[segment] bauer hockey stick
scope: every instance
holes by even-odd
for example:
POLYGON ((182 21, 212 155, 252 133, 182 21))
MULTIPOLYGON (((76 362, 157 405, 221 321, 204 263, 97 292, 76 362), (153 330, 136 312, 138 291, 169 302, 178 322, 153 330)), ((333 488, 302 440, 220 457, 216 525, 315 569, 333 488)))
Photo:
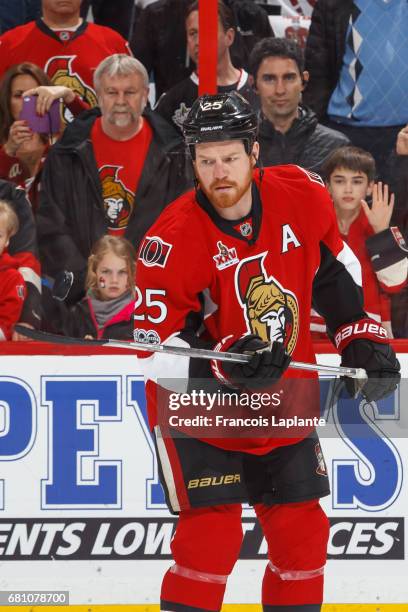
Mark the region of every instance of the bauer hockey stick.
MULTIPOLYGON (((161 344, 148 344, 137 342, 131 342, 112 340, 107 339, 101 340, 90 340, 74 338, 40 331, 20 325, 16 325, 15 330, 20 334, 38 341, 53 343, 73 345, 99 346, 132 350, 147 352, 154 352, 177 355, 192 358, 202 358, 202 359, 245 363, 249 362, 252 356, 250 353, 242 353, 220 352, 212 350, 189 347, 183 347, 161 344)), ((347 376, 353 378, 362 380, 367 379, 367 372, 362 368, 356 368, 318 364, 313 364, 295 361, 290 361, 289 368, 305 370, 335 375, 347 376)))

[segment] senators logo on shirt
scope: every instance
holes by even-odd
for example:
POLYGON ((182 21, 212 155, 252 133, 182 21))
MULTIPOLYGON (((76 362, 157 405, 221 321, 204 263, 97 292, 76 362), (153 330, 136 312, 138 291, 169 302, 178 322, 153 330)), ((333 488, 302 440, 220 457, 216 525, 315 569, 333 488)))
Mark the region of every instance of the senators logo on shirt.
POLYGON ((264 265, 266 253, 240 261, 235 273, 235 288, 239 302, 244 312, 248 332, 257 335, 266 341, 275 341, 283 343, 288 354, 293 353, 297 340, 299 328, 299 310, 296 296, 291 292, 283 288, 279 282, 272 276, 267 275, 264 265))
MULTIPOLYGON (((57 85, 69 87, 73 91, 92 107, 98 106, 97 99, 94 90, 85 83, 77 72, 73 69, 72 64, 76 57, 74 54, 73 56, 55 56, 49 59, 45 65, 44 70, 51 80, 53 85, 57 85)), ((66 123, 72 121, 72 116, 69 110, 65 109, 63 117, 66 123)))
POLYGON ((118 176, 121 167, 108 165, 103 165, 99 171, 99 177, 101 182, 105 213, 109 223, 110 229, 115 230, 121 230, 125 229, 128 223, 129 217, 133 209, 134 203, 134 194, 127 189, 118 176))

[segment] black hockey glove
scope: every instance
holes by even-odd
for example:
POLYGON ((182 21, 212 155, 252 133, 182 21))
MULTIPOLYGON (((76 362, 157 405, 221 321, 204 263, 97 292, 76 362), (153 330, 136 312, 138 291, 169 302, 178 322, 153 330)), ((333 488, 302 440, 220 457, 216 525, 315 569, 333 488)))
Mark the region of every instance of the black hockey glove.
POLYGON ((56 274, 54 281, 52 289, 52 297, 59 301, 63 301, 67 298, 70 291, 74 282, 74 274, 70 271, 64 270, 56 274))
POLYGON ((221 343, 216 348, 216 350, 226 351, 236 353, 247 353, 252 354, 251 360, 246 363, 240 363, 224 361, 222 362, 216 361, 212 363, 213 373, 224 384, 229 384, 238 387, 247 389, 251 391, 256 391, 268 387, 280 378, 289 365, 291 358, 286 352, 281 343, 275 342, 271 345, 267 342, 263 341, 259 336, 251 334, 244 336, 237 341, 230 345, 221 343))
POLYGON ((335 336, 335 342, 342 356, 341 366, 363 368, 367 371, 368 379, 361 389, 361 380, 345 377, 345 385, 349 394, 354 397, 359 390, 368 401, 375 401, 387 397, 396 389, 400 379, 400 365, 393 349, 386 339, 386 332, 380 324, 370 319, 365 319, 342 326, 335 336))

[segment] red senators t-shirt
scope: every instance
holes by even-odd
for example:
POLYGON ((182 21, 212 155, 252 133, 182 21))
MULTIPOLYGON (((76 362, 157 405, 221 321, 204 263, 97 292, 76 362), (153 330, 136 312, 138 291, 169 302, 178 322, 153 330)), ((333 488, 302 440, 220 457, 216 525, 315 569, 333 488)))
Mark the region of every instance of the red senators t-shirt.
POLYGON ((101 118, 97 118, 93 126, 91 136, 98 170, 101 183, 105 210, 109 225, 108 234, 123 235, 135 205, 135 196, 146 157, 152 137, 152 130, 147 121, 143 119, 142 129, 133 137, 125 141, 112 140, 102 129, 101 118))

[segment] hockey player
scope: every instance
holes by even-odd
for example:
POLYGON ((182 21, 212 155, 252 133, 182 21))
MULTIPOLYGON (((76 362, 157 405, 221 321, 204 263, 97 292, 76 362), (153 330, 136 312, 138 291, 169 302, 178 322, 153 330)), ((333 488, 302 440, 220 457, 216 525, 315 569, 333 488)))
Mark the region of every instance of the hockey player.
POLYGON ((329 493, 328 479, 316 433, 300 438, 255 437, 203 438, 163 434, 166 425, 157 419, 154 376, 188 378, 192 388, 195 377, 212 376, 212 381, 249 393, 269 387, 283 376, 287 381, 290 358, 314 361, 309 329, 311 300, 324 316, 345 366, 364 366, 369 374, 363 393, 370 401, 388 394, 397 387, 400 366, 381 326, 367 318, 361 299, 361 276, 359 263, 339 235, 332 202, 319 176, 295 166, 258 169, 257 116, 244 98, 235 92, 198 98, 184 122, 184 134, 192 159, 198 188, 180 197, 161 214, 146 236, 139 251, 136 275, 139 299, 135 311, 135 335, 170 343, 193 347, 211 344, 219 351, 248 352, 253 356, 248 364, 213 361, 210 374, 205 361, 160 355, 146 359, 150 424, 155 433, 162 480, 170 509, 180 516, 171 546, 174 562, 163 578, 160 609, 173 612, 220 611, 227 580, 239 555, 242 540, 241 501, 252 503, 268 544, 269 561, 263 578, 262 599, 264 612, 318 612, 321 608, 329 524, 318 500, 329 493), (206 340, 197 333, 204 327, 206 340))

